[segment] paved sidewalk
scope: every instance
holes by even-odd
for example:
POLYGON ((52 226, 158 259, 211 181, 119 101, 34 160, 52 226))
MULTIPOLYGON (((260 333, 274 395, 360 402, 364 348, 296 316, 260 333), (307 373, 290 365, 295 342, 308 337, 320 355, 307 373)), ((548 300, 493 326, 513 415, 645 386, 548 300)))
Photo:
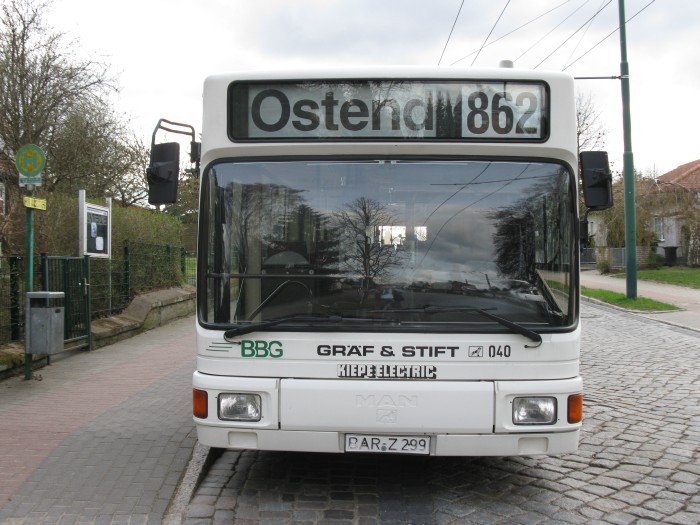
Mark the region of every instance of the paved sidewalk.
MULTIPOLYGON (((641 316, 668 324, 700 331, 700 290, 684 287, 641 280, 637 281, 637 296, 661 301, 679 307, 682 311, 662 312, 636 312, 641 316)), ((587 287, 613 291, 626 294, 626 279, 601 274, 595 270, 585 270, 580 273, 581 284, 587 287)))
POLYGON ((160 523, 192 454, 196 439, 191 413, 191 375, 195 366, 195 319, 191 316, 99 350, 55 356, 52 365, 35 372, 33 381, 18 377, 0 382, 0 523, 15 525, 50 523, 160 523))

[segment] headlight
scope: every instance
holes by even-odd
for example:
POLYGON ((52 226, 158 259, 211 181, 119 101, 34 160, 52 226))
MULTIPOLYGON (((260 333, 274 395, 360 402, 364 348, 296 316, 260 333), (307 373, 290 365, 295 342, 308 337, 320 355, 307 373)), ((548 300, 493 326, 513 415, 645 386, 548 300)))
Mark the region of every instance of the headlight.
POLYGON ((557 419, 557 405, 556 398, 552 397, 518 397, 513 400, 513 407, 512 416, 514 425, 539 425, 554 424, 557 419))
POLYGON ((261 396, 256 394, 232 393, 223 393, 219 395, 218 402, 219 419, 223 420, 236 421, 253 422, 260 421, 261 417, 261 396))

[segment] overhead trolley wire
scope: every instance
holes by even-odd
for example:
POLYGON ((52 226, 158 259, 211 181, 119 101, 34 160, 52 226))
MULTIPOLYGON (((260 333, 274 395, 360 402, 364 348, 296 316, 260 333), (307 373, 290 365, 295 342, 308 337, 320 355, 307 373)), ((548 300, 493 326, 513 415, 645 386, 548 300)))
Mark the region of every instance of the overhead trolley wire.
POLYGON ((544 35, 516 58, 515 61, 518 61, 536 46, 565 22, 589 2, 591 0, 587 0, 572 12, 567 16, 558 24, 544 35))
MULTIPOLYGON (((503 35, 491 42, 482 47, 487 47, 507 37, 530 24, 536 21, 557 9, 562 6, 571 1, 572 0, 565 0, 565 1, 534 18, 503 35)), ((452 63, 449 65, 454 65, 469 57, 478 52, 478 50, 475 50, 452 63)))
MULTIPOLYGON (((594 49, 620 29, 620 25, 612 31, 593 46, 575 60, 564 67, 561 71, 564 71, 570 67, 584 57, 594 49)), ((640 14, 657 0, 652 0, 632 16, 625 20, 625 24, 629 23, 633 19, 640 14)), ((610 77, 613 78, 620 78, 618 77, 610 77)))
MULTIPOLYGON (((567 63, 573 57, 588 31, 591 27, 593 23, 593 19, 591 19, 591 20, 582 34, 573 50, 571 52, 568 58, 567 59, 567 63)), ((601 5, 602 8, 602 3, 606 0, 602 0, 601 5)), ((566 61, 565 64, 566 66, 566 61)))
POLYGON ((458 19, 464 4, 464 0, 462 0, 460 7, 454 21, 446 42, 439 60, 437 65, 439 66, 442 60, 447 47, 450 40, 458 19))
POLYGON ((613 0, 609 0, 600 8, 583 24, 567 38, 548 55, 532 69, 536 69, 551 57, 555 53, 567 42, 593 19, 599 15, 613 0))
POLYGON ((479 55, 485 46, 487 42, 493 31, 503 15, 511 0, 507 0, 507 1, 497 20, 496 21, 488 34, 481 47, 474 58, 470 66, 473 66, 479 55))

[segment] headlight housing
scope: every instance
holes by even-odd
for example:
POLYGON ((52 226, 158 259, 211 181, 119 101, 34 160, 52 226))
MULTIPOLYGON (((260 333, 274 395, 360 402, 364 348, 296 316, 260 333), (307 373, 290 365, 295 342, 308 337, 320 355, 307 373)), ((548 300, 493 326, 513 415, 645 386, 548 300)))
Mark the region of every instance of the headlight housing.
POLYGON ((261 396, 257 394, 243 393, 221 393, 218 398, 218 413, 219 419, 229 421, 256 422, 261 420, 261 396))
POLYGON ((557 401, 555 397, 517 397, 513 399, 512 418, 514 425, 550 425, 556 423, 557 419, 557 401))

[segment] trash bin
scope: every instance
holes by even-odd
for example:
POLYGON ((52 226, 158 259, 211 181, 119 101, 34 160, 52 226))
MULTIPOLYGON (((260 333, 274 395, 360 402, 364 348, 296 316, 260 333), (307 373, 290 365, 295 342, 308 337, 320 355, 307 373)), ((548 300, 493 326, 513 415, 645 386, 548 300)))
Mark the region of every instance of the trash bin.
POLYGON ((677 261, 677 246, 665 246, 664 248, 665 264, 668 266, 672 266, 676 265, 677 261))
POLYGON ((62 352, 64 348, 64 292, 45 292, 26 292, 25 343, 25 352, 31 354, 49 355, 62 352))

